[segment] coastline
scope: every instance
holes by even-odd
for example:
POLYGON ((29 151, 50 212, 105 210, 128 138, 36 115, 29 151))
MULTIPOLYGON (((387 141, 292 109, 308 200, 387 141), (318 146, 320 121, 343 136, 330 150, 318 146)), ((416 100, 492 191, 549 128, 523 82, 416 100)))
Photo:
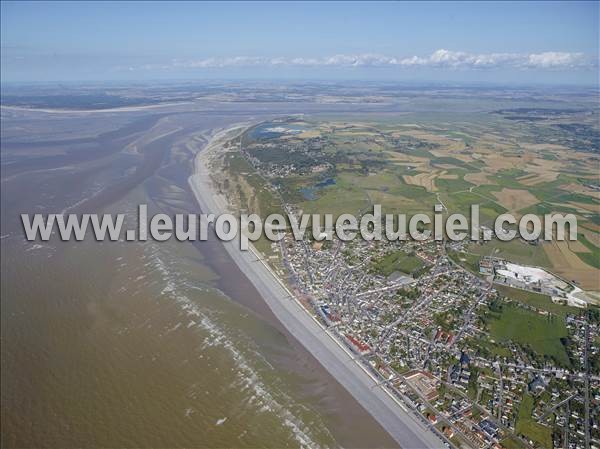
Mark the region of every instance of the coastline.
POLYGON ((126 106, 101 109, 68 109, 46 108, 25 107, 21 106, 2 105, 1 108, 8 111, 23 112, 38 112, 52 114, 78 114, 101 113, 130 112, 138 112, 166 107, 192 104, 194 102, 186 101, 184 102, 175 102, 154 104, 134 106, 126 106))
MULTIPOLYGON (((443 441, 414 416, 397 398, 393 397, 363 365, 349 349, 304 308, 267 264, 250 243, 250 251, 241 251, 236 240, 228 242, 222 242, 226 250, 244 274, 255 287, 279 321, 357 401, 387 432, 403 449, 416 448, 443 447, 443 441)), ((218 214, 227 212, 228 202, 224 195, 217 193, 214 188, 208 163, 224 142, 237 132, 242 132, 249 124, 242 123, 217 132, 203 149, 196 154, 194 161, 194 174, 189 177, 188 181, 192 191, 203 212, 218 214)))

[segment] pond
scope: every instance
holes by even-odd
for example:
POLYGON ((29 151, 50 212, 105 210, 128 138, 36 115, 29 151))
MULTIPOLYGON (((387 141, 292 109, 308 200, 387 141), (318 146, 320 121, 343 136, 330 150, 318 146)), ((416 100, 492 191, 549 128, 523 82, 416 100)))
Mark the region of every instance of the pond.
POLYGON ((252 139, 259 140, 266 140, 275 138, 279 137, 283 135, 292 135, 299 134, 305 130, 306 130, 306 127, 299 125, 289 125, 281 123, 266 123, 256 127, 251 131, 250 136, 252 139))
POLYGON ((318 191, 322 189, 336 184, 336 180, 333 178, 327 178, 321 181, 320 181, 313 186, 301 188, 300 190, 305 200, 310 201, 315 200, 317 197, 318 191))

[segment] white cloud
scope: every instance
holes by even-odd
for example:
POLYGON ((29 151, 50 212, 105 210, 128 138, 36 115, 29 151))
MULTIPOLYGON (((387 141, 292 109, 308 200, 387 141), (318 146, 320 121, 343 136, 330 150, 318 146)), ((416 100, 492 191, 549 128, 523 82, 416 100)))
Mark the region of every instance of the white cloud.
POLYGON ((586 58, 583 53, 559 52, 552 51, 540 53, 486 53, 480 54, 440 49, 427 56, 412 56, 401 58, 378 54, 363 54, 351 55, 339 54, 328 57, 263 57, 241 56, 221 58, 209 58, 183 61, 175 60, 168 64, 148 64, 137 68, 142 69, 211 68, 240 67, 278 67, 282 66, 315 67, 323 66, 348 68, 355 67, 398 67, 402 68, 421 67, 427 67, 443 69, 498 69, 505 68, 528 69, 575 69, 596 66, 598 61, 592 61, 586 58))
POLYGON ((560 68, 564 69, 571 68, 578 68, 590 65, 582 53, 550 52, 528 54, 516 53, 498 53, 476 54, 439 49, 426 58, 414 56, 400 60, 402 66, 424 66, 444 68, 462 68, 471 69, 494 68, 528 68, 537 69, 560 68))
POLYGON ((583 60, 583 54, 579 53, 551 52, 546 52, 538 54, 533 54, 529 55, 529 65, 536 67, 541 67, 545 68, 550 67, 562 67, 566 66, 570 67, 575 66, 583 60))

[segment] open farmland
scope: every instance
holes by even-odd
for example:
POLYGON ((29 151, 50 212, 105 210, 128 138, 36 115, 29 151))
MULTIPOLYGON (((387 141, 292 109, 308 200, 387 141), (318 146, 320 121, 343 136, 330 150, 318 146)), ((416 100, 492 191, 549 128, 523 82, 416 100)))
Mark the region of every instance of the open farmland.
POLYGON ((379 203, 385 213, 432 213, 434 204, 442 202, 446 209, 444 213, 461 213, 469 217, 471 205, 479 204, 481 224, 492 228, 498 214, 511 213, 518 217, 531 213, 541 216, 548 213, 575 214, 578 220, 580 238, 578 242, 531 245, 521 241, 507 243, 495 241, 473 246, 468 250, 481 256, 490 254, 517 262, 545 267, 589 290, 600 291, 598 276, 600 235, 600 155, 593 145, 587 148, 557 134, 556 128, 561 121, 590 120, 594 117, 550 114, 547 121, 513 121, 511 109, 497 111, 482 117, 467 114, 441 118, 419 113, 359 121, 345 117, 323 119, 315 117, 283 118, 255 126, 242 137, 241 154, 247 162, 243 172, 253 171, 271 186, 268 190, 241 181, 239 173, 233 177, 233 196, 244 201, 250 211, 271 210, 276 202, 293 204, 306 213, 331 213, 336 217, 343 213, 359 215, 379 203))

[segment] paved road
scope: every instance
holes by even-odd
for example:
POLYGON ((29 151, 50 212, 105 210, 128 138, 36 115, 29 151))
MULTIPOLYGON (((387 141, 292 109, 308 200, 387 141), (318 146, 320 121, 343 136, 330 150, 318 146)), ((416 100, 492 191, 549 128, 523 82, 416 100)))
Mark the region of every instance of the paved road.
POLYGON ((589 358, 590 339, 589 338, 589 325, 586 321, 585 327, 584 350, 584 370, 585 374, 584 393, 584 407, 585 413, 584 420, 585 418, 584 428, 585 438, 584 436, 585 444, 585 448, 588 449, 590 448, 590 430, 589 426, 590 422, 590 394, 589 377, 590 373, 589 358))
MULTIPOLYGON (((444 447, 442 440, 431 431, 400 403, 381 388, 377 388, 378 383, 353 359, 352 354, 323 329, 317 321, 305 311, 263 261, 257 261, 257 255, 252 251, 241 251, 237 240, 224 243, 225 248, 243 272, 253 284, 280 321, 387 431, 403 449, 416 449, 444 447)), ((196 174, 190 177, 190 185, 203 212, 219 214, 221 210, 222 198, 217 198, 211 188, 208 170, 197 159, 196 164, 196 174)))

